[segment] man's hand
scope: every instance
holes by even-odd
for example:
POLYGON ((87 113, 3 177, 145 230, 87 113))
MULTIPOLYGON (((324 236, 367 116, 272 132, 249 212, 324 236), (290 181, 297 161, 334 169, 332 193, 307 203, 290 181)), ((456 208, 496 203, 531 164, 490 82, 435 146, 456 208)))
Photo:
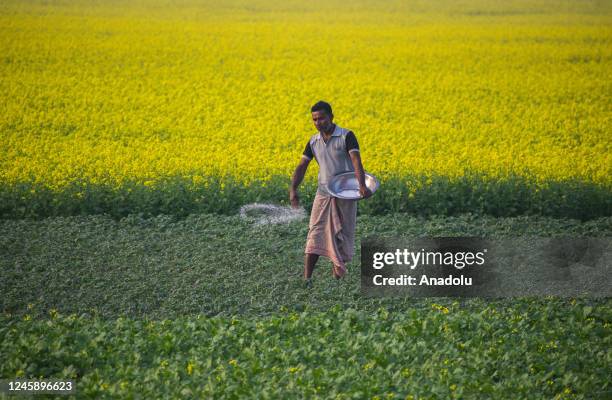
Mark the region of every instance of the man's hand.
POLYGON ((299 186, 303 179, 309 164, 310 159, 303 155, 292 177, 291 185, 289 189, 289 197, 291 205, 294 209, 299 207, 299 197, 297 191, 298 186, 299 186))
POLYGON ((359 191, 362 198, 365 199, 366 199, 372 196, 372 193, 370 189, 366 186, 360 186, 360 187, 359 191))
POLYGON ((371 190, 366 186, 365 181, 365 172, 362 164, 360 155, 358 151, 351 151, 349 153, 355 172, 355 176, 359 184, 359 189, 360 195, 362 199, 366 199, 372 196, 371 190))
POLYGON ((297 191, 292 189, 290 192, 289 197, 292 208, 296 209, 299 208, 299 197, 297 191))

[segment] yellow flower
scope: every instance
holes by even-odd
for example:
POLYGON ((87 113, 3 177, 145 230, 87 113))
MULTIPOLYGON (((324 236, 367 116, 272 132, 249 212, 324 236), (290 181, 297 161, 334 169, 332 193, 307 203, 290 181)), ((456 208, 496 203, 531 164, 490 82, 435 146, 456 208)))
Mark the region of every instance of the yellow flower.
POLYGON ((364 371, 367 371, 373 368, 375 365, 376 364, 375 361, 372 361, 368 363, 363 366, 364 371))
POLYGON ((449 313, 449 309, 448 308, 434 303, 433 305, 432 303, 432 308, 440 311, 444 314, 448 314, 449 313))

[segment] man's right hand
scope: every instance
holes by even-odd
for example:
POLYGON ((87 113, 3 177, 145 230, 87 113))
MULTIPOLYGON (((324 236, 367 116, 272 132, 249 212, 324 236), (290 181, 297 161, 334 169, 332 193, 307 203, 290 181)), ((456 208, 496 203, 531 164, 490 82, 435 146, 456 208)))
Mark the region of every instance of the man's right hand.
POLYGON ((298 194, 296 190, 291 190, 290 193, 289 197, 292 208, 299 208, 299 198, 298 194))

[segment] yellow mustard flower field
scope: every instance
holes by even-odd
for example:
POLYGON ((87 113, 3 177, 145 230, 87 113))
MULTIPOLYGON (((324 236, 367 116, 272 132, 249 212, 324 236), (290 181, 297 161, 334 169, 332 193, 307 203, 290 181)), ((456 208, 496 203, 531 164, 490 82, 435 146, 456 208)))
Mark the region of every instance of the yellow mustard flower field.
MULTIPOLYGON (((124 214, 132 211, 186 213, 200 210, 226 212, 248 201, 264 199, 285 202, 288 181, 314 128, 310 119, 310 106, 322 98, 333 105, 336 124, 355 131, 366 170, 381 178, 381 192, 363 210, 447 213, 470 211, 498 214, 553 213, 589 217, 610 213, 611 170, 612 6, 607 2, 503 1, 298 1, 177 1, 147 0, 124 2, 53 1, 10 1, 0 3, 0 194, 3 216, 29 216, 98 212, 124 214)), ((317 170, 314 162, 306 177, 305 195, 312 195, 317 170)))

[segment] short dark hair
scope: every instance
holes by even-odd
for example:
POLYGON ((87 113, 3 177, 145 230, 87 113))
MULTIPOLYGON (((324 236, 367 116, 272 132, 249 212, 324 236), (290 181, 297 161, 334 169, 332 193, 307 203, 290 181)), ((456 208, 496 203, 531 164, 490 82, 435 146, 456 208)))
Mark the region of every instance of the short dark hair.
POLYGON ((329 116, 333 116, 331 105, 328 103, 324 101, 319 101, 311 107, 311 112, 320 111, 325 111, 329 116))

